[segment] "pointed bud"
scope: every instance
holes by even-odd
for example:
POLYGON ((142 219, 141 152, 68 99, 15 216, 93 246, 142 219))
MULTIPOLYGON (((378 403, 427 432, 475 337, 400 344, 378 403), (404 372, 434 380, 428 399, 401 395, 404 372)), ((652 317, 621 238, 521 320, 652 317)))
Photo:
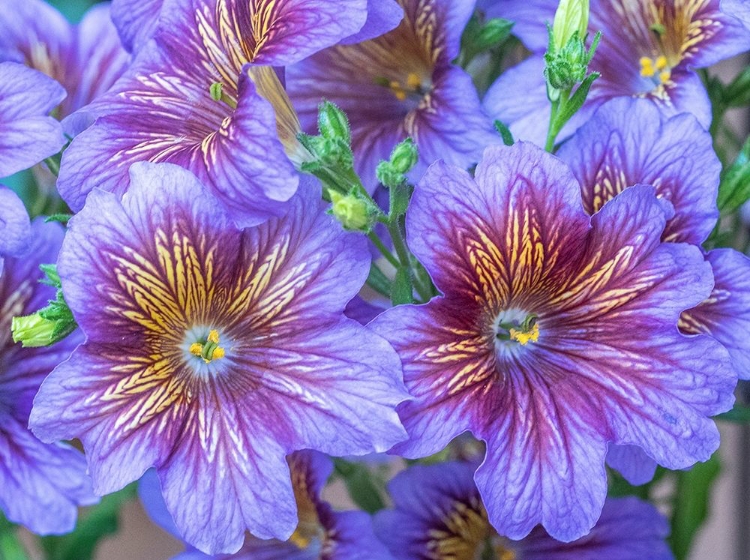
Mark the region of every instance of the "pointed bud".
POLYGON ((416 145, 411 138, 407 138, 396 146, 391 154, 390 163, 394 172, 404 174, 408 173, 416 164, 418 160, 418 153, 416 145))
POLYGON ((318 126, 320 134, 325 138, 335 140, 335 139, 342 140, 348 145, 351 141, 351 135, 349 123, 345 113, 334 104, 328 101, 325 101, 319 105, 318 126))
POLYGON ((553 26, 552 35, 555 51, 565 47, 577 32, 579 38, 584 39, 587 33, 589 16, 589 0, 561 0, 555 15, 553 26))

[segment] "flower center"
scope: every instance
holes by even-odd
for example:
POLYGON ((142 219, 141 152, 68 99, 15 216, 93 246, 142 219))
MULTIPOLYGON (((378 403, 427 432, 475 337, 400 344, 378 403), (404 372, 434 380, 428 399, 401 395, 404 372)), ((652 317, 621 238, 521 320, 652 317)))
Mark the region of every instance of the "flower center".
POLYGON ((525 346, 530 342, 537 342, 539 337, 540 331, 536 315, 531 313, 527 313, 517 310, 511 310, 501 313, 498 317, 494 329, 495 335, 498 342, 515 342, 525 346))
POLYGON ((516 560, 517 556, 515 552, 506 546, 507 542, 505 538, 499 537, 493 530, 493 534, 482 543, 481 542, 476 552, 476 560, 516 560))
POLYGON ((407 76, 405 80, 392 80, 382 77, 376 78, 375 81, 378 85, 389 88, 392 94, 400 101, 404 101, 408 98, 419 100, 429 92, 430 88, 430 84, 425 84, 418 74, 414 72, 410 72, 407 76))
POLYGON ((220 340, 218 330, 210 330, 208 335, 205 340, 201 340, 190 345, 189 350, 192 355, 203 359, 206 364, 211 363, 212 360, 220 359, 225 357, 225 350, 220 345, 220 340))
POLYGON ((640 73, 642 77, 650 78, 654 81, 656 85, 664 85, 671 79, 671 69, 669 66, 666 56, 661 55, 655 58, 643 57, 640 58, 640 73))

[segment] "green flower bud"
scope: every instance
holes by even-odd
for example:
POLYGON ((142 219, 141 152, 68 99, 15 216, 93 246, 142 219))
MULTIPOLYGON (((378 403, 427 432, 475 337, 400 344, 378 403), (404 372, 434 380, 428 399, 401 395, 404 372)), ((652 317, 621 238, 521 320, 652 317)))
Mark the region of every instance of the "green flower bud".
POLYGON ((342 224, 345 229, 355 231, 369 231, 373 223, 371 208, 367 201, 352 194, 345 195, 331 189, 328 192, 332 203, 331 212, 338 221, 342 224))
POLYGON ((13 342, 21 342, 23 347, 39 347, 48 346, 57 341, 55 334, 57 326, 57 322, 43 318, 39 312, 31 315, 19 317, 13 317, 11 326, 13 342))
POLYGON ((411 138, 407 138, 396 146, 391 154, 390 161, 392 171, 396 173, 405 174, 409 172, 416 164, 418 160, 418 152, 416 146, 411 138))
POLYGON ((589 0, 561 0, 557 10, 555 14, 552 33, 552 37, 555 51, 565 47, 577 32, 578 37, 582 39, 586 36, 588 26, 589 14, 589 0))
POLYGON ((349 123, 345 113, 334 104, 328 101, 325 101, 319 105, 318 124, 319 132, 324 138, 334 140, 343 140, 346 144, 350 144, 351 140, 351 135, 349 123))

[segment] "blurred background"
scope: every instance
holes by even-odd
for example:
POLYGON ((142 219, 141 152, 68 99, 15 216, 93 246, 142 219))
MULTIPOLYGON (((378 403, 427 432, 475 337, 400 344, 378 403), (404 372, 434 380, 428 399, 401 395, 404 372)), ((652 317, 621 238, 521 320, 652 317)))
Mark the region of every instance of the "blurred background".
MULTIPOLYGON (((682 504, 697 520, 706 515, 706 522, 699 532, 690 559, 750 560, 750 424, 722 422, 720 426, 723 438, 718 461, 701 471, 701 476, 716 477, 708 500, 701 490, 686 493, 689 503, 682 504)), ((168 560, 183 550, 181 544, 149 520, 131 491, 118 517, 110 516, 112 535, 102 540, 95 553, 96 560, 168 560)), ((59 9, 72 21, 77 21, 96 0, 47 0, 59 9)), ((728 81, 749 63, 747 59, 738 57, 716 67, 713 71, 728 81)), ((745 137, 750 126, 750 116, 746 111, 736 110, 727 116, 739 137, 745 137)), ((326 490, 327 498, 334 504, 345 505, 346 493, 342 486, 333 485, 326 490)), ((33 179, 28 172, 11 178, 10 185, 19 190, 26 189, 33 179)), ((750 389, 741 382, 740 399, 745 392, 745 402, 750 401, 750 389)), ((112 501, 111 510, 116 510, 124 496, 112 501)), ((33 547, 33 539, 27 534, 24 541, 33 547)), ((665 488, 665 497, 669 492, 665 488)))

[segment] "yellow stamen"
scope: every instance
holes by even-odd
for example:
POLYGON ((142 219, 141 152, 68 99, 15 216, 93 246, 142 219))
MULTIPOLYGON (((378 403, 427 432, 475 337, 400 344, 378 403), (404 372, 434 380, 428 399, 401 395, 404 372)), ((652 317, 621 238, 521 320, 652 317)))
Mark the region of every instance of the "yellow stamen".
POLYGON ((640 58, 640 63, 641 69, 640 73, 642 77, 652 77, 655 75, 655 71, 652 59, 645 57, 640 58))
POLYGON ((226 354, 225 350, 219 346, 220 338, 217 330, 211 330, 208 335, 205 342, 196 342, 190 345, 189 350, 192 355, 202 358, 206 364, 210 363, 212 360, 224 358, 226 354))
POLYGON ((516 341, 525 346, 530 341, 537 342, 539 337, 539 328, 538 324, 534 324, 530 331, 526 331, 513 328, 509 330, 510 339, 516 341))
POLYGON ((660 71, 664 70, 668 67, 668 63, 667 59, 663 54, 656 59, 655 63, 656 69, 660 70, 660 71))
POLYGON ((407 87, 412 90, 418 90, 422 86, 422 82, 419 76, 415 73, 411 72, 408 75, 406 82, 407 87))
POLYGON ((661 84, 665 84, 670 80, 671 76, 671 71, 667 69, 659 73, 659 77, 661 84))

